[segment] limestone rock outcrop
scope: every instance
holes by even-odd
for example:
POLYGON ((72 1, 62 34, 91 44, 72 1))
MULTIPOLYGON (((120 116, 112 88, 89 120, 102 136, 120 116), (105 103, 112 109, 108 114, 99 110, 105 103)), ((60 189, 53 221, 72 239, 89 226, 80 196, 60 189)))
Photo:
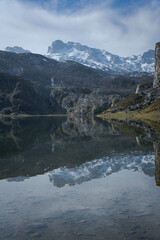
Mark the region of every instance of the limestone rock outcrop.
POLYGON ((155 152, 155 175, 156 183, 159 187, 160 185, 160 148, 159 144, 154 144, 155 152))
POLYGON ((144 82, 145 83, 139 83, 138 85, 135 93, 137 93, 142 94, 146 92, 146 89, 147 91, 150 87, 150 85, 149 84, 144 82))
POLYGON ((155 51, 155 78, 154 80, 153 87, 156 87, 160 85, 160 42, 158 42, 157 44, 156 42, 155 51))

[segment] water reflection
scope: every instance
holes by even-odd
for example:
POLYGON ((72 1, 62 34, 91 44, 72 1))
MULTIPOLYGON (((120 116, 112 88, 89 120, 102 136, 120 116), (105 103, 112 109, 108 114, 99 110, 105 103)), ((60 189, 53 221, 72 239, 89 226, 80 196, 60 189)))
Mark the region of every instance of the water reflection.
POLYGON ((154 176, 155 168, 155 156, 152 154, 143 155, 143 153, 140 152, 136 153, 132 153, 125 155, 126 154, 113 155, 105 157, 101 159, 85 163, 80 166, 73 168, 64 168, 66 167, 59 168, 48 173, 49 177, 49 178, 52 183, 57 187, 62 187, 66 185, 67 183, 70 187, 71 186, 95 179, 108 176, 114 173, 124 170, 129 170, 142 172, 149 176, 154 176))
POLYGON ((136 136, 136 140, 138 145, 141 146, 148 146, 149 144, 153 144, 153 146, 155 154, 155 175, 156 185, 159 186, 160 186, 160 132, 159 123, 152 123, 153 127, 144 123, 140 122, 134 122, 128 121, 124 123, 123 121, 121 122, 113 120, 112 123, 113 124, 119 129, 120 129, 128 134, 136 136))
POLYGON ((0 184, 1 196, 0 200, 1 218, 1 232, 0 239, 6 240, 31 239, 53 239, 66 240, 70 239, 119 240, 129 239, 136 240, 159 240, 160 232, 159 188, 155 184, 154 175, 158 186, 160 182, 160 160, 159 133, 149 126, 138 123, 110 123, 94 120, 55 118, 30 118, 26 119, 0 119, 0 184))
POLYGON ((155 143, 154 145, 155 151, 155 177, 157 186, 160 186, 160 145, 155 143))
POLYGON ((23 181, 31 176, 48 172, 49 179, 56 187, 61 187, 67 184, 71 186, 77 184, 97 178, 103 177, 119 171, 125 169, 142 172, 147 175, 151 176, 155 175, 157 185, 160 185, 160 134, 149 126, 141 123, 129 122, 127 124, 116 122, 109 123, 96 120, 78 119, 54 118, 32 118, 20 119, 2 118, 0 121, 0 179, 8 178, 8 181, 23 181), (152 143, 154 145, 155 157, 152 153, 152 143), (128 135, 124 134, 125 131, 128 135))
MULTIPOLYGON (((115 126, 104 122, 94 120, 90 121, 82 119, 68 120, 64 118, 38 118, 16 119, 7 119, 5 118, 0 120, 0 178, 11 178, 20 176, 27 177, 45 173, 46 172, 62 167, 74 168, 75 166, 79 166, 86 162, 92 161, 96 159, 100 159, 109 154, 116 152, 117 154, 131 152, 140 150, 135 138, 122 133, 119 129, 114 127, 115 126)), ((153 149, 149 146, 143 150, 147 152, 153 149)))

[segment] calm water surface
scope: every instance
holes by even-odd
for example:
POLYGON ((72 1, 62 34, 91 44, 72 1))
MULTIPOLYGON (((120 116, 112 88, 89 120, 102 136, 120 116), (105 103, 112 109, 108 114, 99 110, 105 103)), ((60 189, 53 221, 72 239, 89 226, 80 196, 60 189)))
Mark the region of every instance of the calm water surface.
POLYGON ((159 169, 160 163, 158 138, 152 130, 134 127, 121 130, 117 126, 98 121, 76 120, 71 120, 56 118, 30 118, 28 119, 0 119, 0 126, 0 230, 0 239, 22 240, 35 239, 57 239, 70 240, 74 239, 119 240, 136 240, 140 239, 149 240, 160 240, 160 186, 160 173, 159 169), (125 133, 129 132, 132 136, 125 133))

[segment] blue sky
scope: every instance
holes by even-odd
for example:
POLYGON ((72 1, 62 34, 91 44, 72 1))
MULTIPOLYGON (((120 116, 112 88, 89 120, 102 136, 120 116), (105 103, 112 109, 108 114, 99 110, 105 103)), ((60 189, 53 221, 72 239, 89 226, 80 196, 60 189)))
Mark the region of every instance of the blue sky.
POLYGON ((156 42, 160 40, 160 33, 159 29, 160 23, 160 0, 73 0, 0 0, 0 8, 1 12, 0 19, 0 49, 3 49, 7 46, 13 46, 18 45, 37 53, 46 53, 49 45, 55 40, 60 39, 64 41, 64 42, 71 41, 79 42, 88 46, 103 49, 115 54, 122 56, 128 56, 141 53, 149 49, 153 49, 156 42))
MULTIPOLYGON (((95 6, 101 4, 107 4, 116 9, 121 9, 121 11, 126 13, 127 14, 135 10, 134 9, 134 8, 141 7, 143 7, 147 5, 153 1, 147 0, 105 0, 63 0, 19 0, 22 2, 28 2, 36 4, 45 8, 45 7, 49 6, 50 8, 52 5, 53 9, 56 5, 56 9, 59 11, 71 10, 72 11, 77 11, 80 9, 82 9, 89 5, 91 6, 95 6)), ((157 3, 159 2, 158 0, 157 3)))

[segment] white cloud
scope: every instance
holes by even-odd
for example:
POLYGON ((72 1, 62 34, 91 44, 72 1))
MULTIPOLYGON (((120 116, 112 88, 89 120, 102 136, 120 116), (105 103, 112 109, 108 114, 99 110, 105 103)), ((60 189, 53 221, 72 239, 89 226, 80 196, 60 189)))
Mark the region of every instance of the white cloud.
POLYGON ((112 53, 122 56, 128 56, 134 54, 138 54, 154 47, 155 42, 160 41, 160 33, 159 29, 160 23, 160 6, 154 1, 147 6, 135 9, 132 13, 124 14, 121 13, 120 9, 114 9, 109 5, 103 4, 103 3, 96 6, 89 5, 82 9, 75 11, 64 11, 60 13, 52 4, 52 9, 46 8, 45 9, 37 5, 27 4, 26 1, 10 0, 0 0, 0 48, 3 49, 7 46, 12 46, 17 45, 38 53, 46 53, 48 47, 52 41, 59 39, 65 41, 75 41, 89 46, 107 50, 112 53))

